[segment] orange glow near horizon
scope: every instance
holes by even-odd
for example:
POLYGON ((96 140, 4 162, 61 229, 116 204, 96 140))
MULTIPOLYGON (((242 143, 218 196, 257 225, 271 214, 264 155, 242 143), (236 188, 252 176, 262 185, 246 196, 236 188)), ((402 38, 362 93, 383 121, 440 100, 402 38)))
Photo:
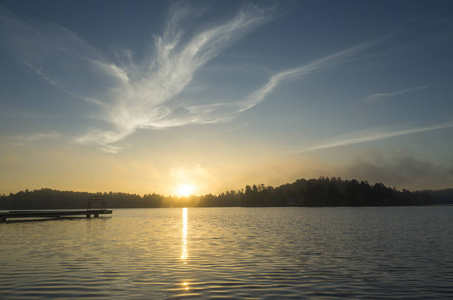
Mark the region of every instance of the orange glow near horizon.
POLYGON ((177 189, 177 196, 180 197, 187 197, 193 194, 194 190, 195 190, 195 186, 191 184, 181 184, 183 185, 179 185, 177 189))

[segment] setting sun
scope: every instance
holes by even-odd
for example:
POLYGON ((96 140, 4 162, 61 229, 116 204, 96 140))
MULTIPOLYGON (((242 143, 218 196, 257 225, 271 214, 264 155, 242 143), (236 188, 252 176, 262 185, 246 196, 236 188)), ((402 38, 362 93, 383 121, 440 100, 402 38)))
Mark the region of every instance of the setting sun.
POLYGON ((195 189, 195 188, 193 185, 189 184, 185 184, 178 186, 177 191, 178 198, 179 197, 187 197, 191 195, 195 189))

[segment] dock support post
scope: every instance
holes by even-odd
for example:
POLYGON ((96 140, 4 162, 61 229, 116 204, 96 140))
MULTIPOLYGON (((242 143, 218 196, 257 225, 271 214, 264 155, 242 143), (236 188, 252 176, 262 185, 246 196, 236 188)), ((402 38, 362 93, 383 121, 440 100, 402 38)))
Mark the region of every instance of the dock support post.
POLYGON ((0 220, 0 223, 6 223, 6 217, 3 218, 3 216, 0 220))
POLYGON ((86 218, 90 218, 92 216, 90 214, 86 214, 86 218))
POLYGON ((97 218, 99 217, 99 214, 94 214, 94 217, 97 218))

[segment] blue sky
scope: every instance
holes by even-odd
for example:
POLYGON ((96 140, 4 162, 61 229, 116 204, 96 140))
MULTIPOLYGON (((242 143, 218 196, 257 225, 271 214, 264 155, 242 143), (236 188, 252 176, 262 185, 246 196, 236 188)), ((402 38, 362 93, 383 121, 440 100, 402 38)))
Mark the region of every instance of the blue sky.
POLYGON ((304 177, 334 176, 379 182, 399 188, 419 189, 451 187, 453 176, 453 64, 452 59, 453 3, 446 1, 0 1, 0 194, 44 187, 75 190, 175 194, 181 185, 191 186, 194 194, 217 193, 255 183, 278 185, 304 177))

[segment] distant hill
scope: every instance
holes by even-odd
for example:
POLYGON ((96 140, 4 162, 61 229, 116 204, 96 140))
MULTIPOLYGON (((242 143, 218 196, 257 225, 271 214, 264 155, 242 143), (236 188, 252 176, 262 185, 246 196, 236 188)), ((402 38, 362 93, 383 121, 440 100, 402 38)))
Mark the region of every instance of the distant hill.
POLYGON ((433 201, 433 203, 438 204, 453 204, 453 188, 448 188, 450 189, 438 190, 428 190, 427 193, 432 197, 433 201))
POLYGON ((338 178, 321 177, 317 179, 302 179, 276 187, 262 185, 246 185, 245 189, 228 191, 217 195, 192 196, 183 198, 153 194, 140 195, 124 193, 95 193, 53 190, 48 188, 30 191, 29 190, 21 191, 15 194, 4 195, 0 197, 0 209, 4 210, 27 209, 61 209, 86 208, 90 197, 96 195, 104 195, 110 208, 148 208, 171 207, 229 207, 233 206, 256 207, 287 206, 304 206, 309 207, 332 206, 385 206, 410 205, 453 204, 453 189, 431 191, 418 191, 412 192, 407 190, 399 191, 394 188, 390 188, 381 183, 370 185, 367 181, 345 180, 338 178))

